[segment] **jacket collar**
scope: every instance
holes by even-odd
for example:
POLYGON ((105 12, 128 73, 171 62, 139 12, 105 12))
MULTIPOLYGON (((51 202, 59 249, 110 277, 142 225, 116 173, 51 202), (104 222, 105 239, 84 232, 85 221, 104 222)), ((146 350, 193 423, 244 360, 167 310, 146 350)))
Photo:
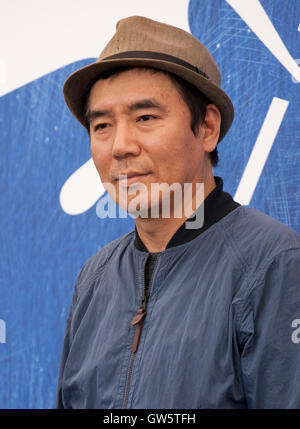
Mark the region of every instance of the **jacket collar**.
MULTIPOLYGON (((185 228, 185 223, 182 224, 172 237, 168 243, 166 249, 183 244, 192 240, 202 233, 229 213, 240 205, 240 204, 234 201, 231 195, 223 191, 223 182, 222 177, 214 176, 216 186, 210 194, 206 198, 204 201, 204 223, 202 227, 197 229, 189 229, 185 228)), ((135 228, 135 239, 134 244, 136 248, 142 251, 148 252, 148 251, 138 234, 136 227, 135 228)), ((192 215, 189 219, 193 219, 196 215, 192 215)))

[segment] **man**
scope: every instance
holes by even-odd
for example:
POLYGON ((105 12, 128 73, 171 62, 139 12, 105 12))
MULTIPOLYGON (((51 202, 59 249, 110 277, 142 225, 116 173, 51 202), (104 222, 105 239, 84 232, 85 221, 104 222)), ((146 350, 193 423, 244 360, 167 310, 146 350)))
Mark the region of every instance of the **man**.
POLYGON ((67 79, 64 88, 65 99, 73 114, 89 131, 92 156, 102 181, 113 199, 135 216, 135 230, 107 245, 89 260, 78 275, 66 328, 58 385, 57 408, 296 408, 300 406, 300 333, 300 238, 294 231, 256 210, 240 206, 222 188, 222 178, 214 177, 212 167, 217 161, 216 147, 228 131, 233 119, 233 107, 228 97, 220 88, 220 73, 211 55, 197 39, 183 30, 141 17, 132 17, 119 21, 116 33, 95 63, 76 72, 67 79), (151 193, 154 184, 179 185, 171 195, 169 216, 164 216, 165 192, 151 193), (140 190, 138 204, 134 204, 134 190, 140 190), (203 190, 204 203, 197 198, 203 190), (183 198, 176 200, 179 188, 183 198), (191 185, 189 194, 185 184, 191 185), (190 206, 185 210, 187 199, 190 206))

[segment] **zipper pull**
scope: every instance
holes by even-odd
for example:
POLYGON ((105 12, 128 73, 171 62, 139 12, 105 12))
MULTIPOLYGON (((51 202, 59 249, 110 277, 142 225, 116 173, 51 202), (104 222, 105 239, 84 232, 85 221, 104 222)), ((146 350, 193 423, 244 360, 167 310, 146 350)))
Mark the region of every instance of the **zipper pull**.
POLYGON ((139 308, 136 315, 135 316, 132 320, 131 323, 134 327, 136 324, 136 327, 133 341, 132 348, 132 352, 135 353, 138 347, 142 326, 144 317, 146 316, 146 312, 145 309, 141 308, 139 308))

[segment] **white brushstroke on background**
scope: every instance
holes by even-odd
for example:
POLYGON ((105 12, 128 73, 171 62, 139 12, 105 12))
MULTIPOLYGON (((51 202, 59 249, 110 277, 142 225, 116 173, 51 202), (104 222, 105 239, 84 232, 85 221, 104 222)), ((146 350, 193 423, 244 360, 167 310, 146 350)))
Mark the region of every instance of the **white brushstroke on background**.
POLYGON ((234 200, 243 205, 248 205, 250 202, 269 154, 287 109, 289 102, 280 98, 274 97, 272 101, 262 126, 252 151, 245 169, 234 197, 234 200))
POLYGON ((66 181, 60 191, 60 204, 65 213, 72 215, 77 215, 86 211, 94 205, 99 198, 103 195, 105 191, 93 161, 91 158, 72 174, 66 181))
POLYGON ((2 1, 0 17, 0 96, 5 94, 70 63, 87 58, 96 58, 114 33, 116 22, 120 19, 133 15, 141 15, 177 26, 189 32, 188 17, 188 0, 172 1, 174 0, 151 0, 151 2, 136 0, 112 0, 108 2, 103 0, 25 0, 10 0, 6 2, 2 1))

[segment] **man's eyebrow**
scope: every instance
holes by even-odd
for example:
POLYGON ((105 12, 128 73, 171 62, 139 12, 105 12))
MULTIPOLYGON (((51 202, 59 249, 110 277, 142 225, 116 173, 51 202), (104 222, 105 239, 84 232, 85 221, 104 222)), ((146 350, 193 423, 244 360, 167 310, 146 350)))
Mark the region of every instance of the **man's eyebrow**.
POLYGON ((141 109, 150 108, 154 108, 159 109, 163 111, 166 111, 166 107, 164 106, 160 103, 154 98, 149 98, 151 99, 145 99, 139 100, 130 104, 127 108, 128 111, 132 111, 141 109))
POLYGON ((86 116, 88 123, 90 123, 96 119, 103 116, 111 115, 111 111, 107 110, 98 110, 100 109, 95 110, 91 110, 89 109, 86 114, 86 116))

